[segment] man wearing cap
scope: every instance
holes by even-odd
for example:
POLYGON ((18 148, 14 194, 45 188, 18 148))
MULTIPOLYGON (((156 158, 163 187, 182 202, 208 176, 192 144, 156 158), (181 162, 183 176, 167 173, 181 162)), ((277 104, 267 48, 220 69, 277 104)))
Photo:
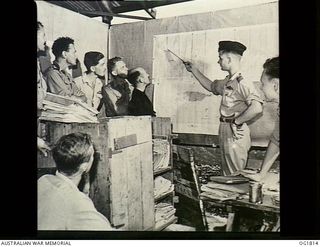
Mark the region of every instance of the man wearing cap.
POLYGON ((248 152, 251 145, 250 131, 246 123, 254 118, 263 111, 262 107, 263 101, 255 88, 253 83, 244 79, 240 72, 241 58, 247 47, 240 43, 235 41, 219 41, 219 56, 218 63, 223 71, 229 72, 225 79, 211 81, 205 76, 190 62, 185 62, 186 69, 191 72, 204 88, 216 95, 221 95, 222 97, 220 108, 220 116, 219 139, 222 158, 222 168, 225 175, 229 175, 237 171, 245 168, 247 162, 248 152))

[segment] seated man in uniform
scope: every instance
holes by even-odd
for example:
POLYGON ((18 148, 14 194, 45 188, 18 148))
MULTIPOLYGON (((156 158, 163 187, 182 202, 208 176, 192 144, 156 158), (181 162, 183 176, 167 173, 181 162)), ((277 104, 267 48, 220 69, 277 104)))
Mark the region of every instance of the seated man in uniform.
POLYGON ((155 112, 154 112, 152 103, 145 93, 145 90, 146 86, 150 84, 149 76, 146 71, 142 68, 138 67, 139 68, 132 69, 129 71, 128 76, 128 81, 133 85, 134 89, 132 93, 132 96, 128 106, 128 111, 129 115, 139 116, 140 115, 148 115, 155 116, 155 112))
POLYGON ((85 54, 84 59, 84 64, 87 70, 82 76, 75 79, 75 82, 78 87, 86 96, 88 105, 96 109, 99 107, 102 96, 101 91, 103 84, 103 82, 99 79, 104 77, 107 68, 106 65, 106 60, 103 54, 99 52, 94 51, 90 51, 85 54))
POLYGON ((186 69, 191 72, 204 88, 216 95, 221 95, 220 116, 219 138, 222 161, 222 169, 225 175, 229 175, 244 168, 247 162, 248 152, 251 146, 250 131, 246 123, 252 120, 258 115, 262 113, 262 109, 263 99, 261 98, 252 81, 248 81, 242 75, 240 71, 241 59, 243 54, 246 49, 246 46, 236 41, 220 41, 218 50, 219 56, 218 63, 223 71, 229 72, 225 79, 212 81, 205 76, 190 62, 185 62, 186 69))
POLYGON ((109 117, 117 116, 128 115, 128 105, 131 97, 131 93, 132 89, 131 89, 129 84, 126 79, 128 73, 128 69, 122 58, 118 57, 114 57, 107 62, 108 70, 111 76, 111 80, 107 85, 103 86, 102 92, 104 107, 105 105, 106 116, 109 117))
POLYGON ((52 53, 54 54, 55 58, 52 66, 49 70, 47 74, 47 79, 48 91, 52 93, 64 96, 68 96, 80 99, 81 101, 86 102, 87 100, 85 95, 76 85, 71 75, 67 71, 68 67, 76 65, 77 61, 76 50, 74 46, 74 40, 68 37, 61 37, 54 41, 52 48, 52 53))
MULTIPOLYGON (((266 100, 278 103, 279 105, 279 95, 280 91, 279 80, 279 57, 275 57, 270 59, 267 59, 263 66, 264 69, 261 76, 262 90, 265 94, 266 100)), ((260 181, 264 179, 268 172, 280 153, 279 144, 280 140, 279 135, 279 106, 278 106, 276 123, 275 128, 271 136, 267 149, 265 157, 262 164, 260 172, 256 174, 246 174, 245 172, 241 172, 241 174, 251 179, 256 181, 260 181)))
MULTIPOLYGON (((37 118, 38 116, 37 121, 38 121, 41 114, 41 111, 43 107, 43 101, 45 97, 47 89, 47 85, 45 80, 41 71, 39 58, 39 54, 40 54, 45 51, 46 47, 46 37, 43 24, 41 22, 37 22, 37 50, 38 54, 37 59, 37 118)), ((37 138, 37 146, 39 151, 43 153, 43 155, 47 156, 47 151, 51 150, 50 149, 50 148, 47 144, 42 138, 38 137, 37 138)), ((39 122, 38 122, 38 126, 39 126, 39 122)))
POLYGON ((52 152, 53 158, 56 164, 57 170, 56 175, 44 175, 38 179, 38 230, 112 230, 110 223, 103 215, 96 210, 92 201, 87 195, 89 191, 88 186, 85 186, 86 190, 84 193, 79 190, 78 186, 83 178, 88 181, 88 174, 91 168, 94 158, 94 149, 93 144, 89 135, 82 133, 74 133, 60 137, 52 152))

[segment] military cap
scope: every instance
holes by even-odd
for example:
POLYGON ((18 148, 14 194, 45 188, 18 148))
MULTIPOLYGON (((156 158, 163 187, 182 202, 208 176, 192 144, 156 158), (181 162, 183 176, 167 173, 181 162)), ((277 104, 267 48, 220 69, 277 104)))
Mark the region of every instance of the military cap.
POLYGON ((218 51, 234 52, 242 56, 244 51, 246 50, 246 46, 236 41, 220 41, 219 43, 219 47, 218 51))

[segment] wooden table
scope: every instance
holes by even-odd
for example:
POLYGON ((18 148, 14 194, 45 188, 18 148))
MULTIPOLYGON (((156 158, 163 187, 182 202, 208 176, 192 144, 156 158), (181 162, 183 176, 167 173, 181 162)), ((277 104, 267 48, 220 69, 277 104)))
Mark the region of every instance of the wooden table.
POLYGON ((208 206, 213 206, 227 209, 228 215, 228 219, 226 229, 226 231, 234 231, 234 222, 235 218, 239 216, 244 209, 262 212, 265 216, 263 221, 264 223, 260 230, 261 231, 278 231, 280 226, 280 207, 274 204, 272 200, 272 195, 263 195, 263 203, 253 203, 249 202, 249 194, 248 196, 249 186, 247 182, 246 184, 232 185, 241 188, 247 191, 247 193, 242 195, 238 199, 222 200, 214 199, 205 197, 201 197, 204 205, 208 206), (270 215, 277 220, 270 220, 270 215))

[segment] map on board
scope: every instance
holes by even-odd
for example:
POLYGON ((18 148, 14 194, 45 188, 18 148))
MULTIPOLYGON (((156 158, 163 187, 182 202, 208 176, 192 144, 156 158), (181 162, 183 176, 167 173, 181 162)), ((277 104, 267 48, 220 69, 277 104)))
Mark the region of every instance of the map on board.
MULTIPOLYGON (((278 56, 279 51, 278 38, 278 23, 267 24, 192 32, 158 35, 154 36, 153 63, 153 83, 155 84, 154 101, 154 106, 158 117, 171 117, 173 125, 173 132, 178 133, 191 133, 200 134, 217 135, 219 127, 219 111, 221 96, 217 96, 204 89, 196 79, 186 69, 181 59, 185 61, 190 61, 205 75, 212 80, 225 78, 228 74, 221 70, 218 62, 218 42, 221 40, 233 40, 238 41, 246 45, 247 49, 244 53, 242 60, 242 67, 241 71, 246 80, 251 80, 256 86, 263 98, 263 94, 260 89, 260 78, 262 71, 262 66, 266 59, 271 57, 278 56), (168 52, 168 49, 174 53, 168 52)), ((252 139, 264 146, 275 125, 276 110, 277 104, 267 101, 264 105, 264 111, 262 116, 249 125, 251 132, 252 139)))

